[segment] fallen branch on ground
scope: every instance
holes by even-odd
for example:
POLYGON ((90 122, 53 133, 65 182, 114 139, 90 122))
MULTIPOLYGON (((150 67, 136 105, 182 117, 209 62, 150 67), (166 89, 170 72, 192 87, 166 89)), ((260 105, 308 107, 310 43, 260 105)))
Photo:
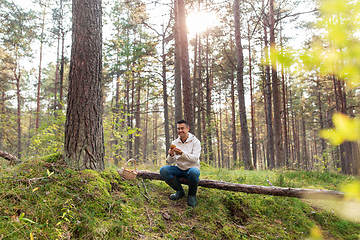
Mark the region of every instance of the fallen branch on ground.
POLYGON ((0 150, 0 157, 1 157, 9 161, 10 161, 11 164, 17 164, 22 162, 14 156, 4 151, 0 150))
MULTIPOLYGON (((264 186, 241 184, 231 183, 227 182, 211 180, 204 179, 200 179, 199 186, 207 188, 213 188, 223 190, 238 192, 243 192, 251 194, 260 194, 278 196, 291 197, 313 199, 338 200, 344 199, 344 193, 338 191, 306 189, 296 188, 272 187, 264 186)), ((164 181, 160 174, 155 172, 143 171, 138 171, 137 178, 149 179, 156 180, 160 180, 164 181)), ((183 184, 188 184, 190 180, 183 178, 179 178, 179 181, 183 184)))

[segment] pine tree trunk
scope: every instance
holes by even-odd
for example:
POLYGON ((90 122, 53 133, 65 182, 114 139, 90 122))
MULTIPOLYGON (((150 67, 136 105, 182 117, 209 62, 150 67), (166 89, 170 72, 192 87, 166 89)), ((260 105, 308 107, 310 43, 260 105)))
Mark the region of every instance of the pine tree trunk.
MULTIPOLYGON (((265 69, 266 87, 266 103, 267 123, 267 127, 268 149, 268 154, 267 154, 269 158, 268 161, 269 162, 268 167, 271 169, 275 168, 274 147, 274 142, 273 123, 272 104, 271 85, 272 85, 270 77, 270 69, 269 65, 266 65, 265 69)), ((263 24, 264 33, 264 37, 265 47, 264 45, 265 56, 266 62, 269 62, 269 53, 267 36, 267 32, 265 22, 265 18, 263 24)))
POLYGON ((17 62, 16 66, 14 70, 14 76, 16 80, 16 86, 17 104, 17 129, 18 141, 17 158, 20 159, 21 159, 22 154, 21 151, 22 150, 21 141, 21 102, 20 85, 21 73, 20 68, 20 64, 17 62), (17 71, 19 72, 16 72, 17 71))
POLYGON ((136 102, 135 121, 136 121, 135 124, 136 131, 134 141, 134 148, 135 154, 134 153, 135 160, 136 158, 139 163, 140 157, 141 159, 140 146, 140 137, 139 133, 141 126, 141 114, 140 107, 141 89, 141 83, 140 72, 138 75, 138 80, 136 88, 136 102))
POLYGON ((164 114, 165 134, 165 145, 166 147, 165 152, 166 152, 170 149, 169 120, 168 101, 167 87, 166 68, 166 62, 165 43, 165 33, 164 31, 162 38, 162 76, 163 92, 164 110, 164 114))
POLYGON ((186 25, 185 6, 185 0, 178 0, 178 5, 179 27, 180 42, 181 50, 181 57, 182 79, 183 94, 184 116, 185 120, 189 121, 190 128, 190 132, 194 133, 195 127, 194 115, 193 110, 193 103, 191 87, 190 71, 189 60, 188 46, 187 33, 186 25))
POLYGON ((206 55, 205 60, 206 70, 205 68, 206 74, 206 121, 207 129, 206 133, 208 150, 209 158, 209 164, 212 164, 214 160, 214 156, 212 138, 212 117, 211 119, 212 111, 212 98, 211 94, 212 90, 212 86, 209 71, 209 49, 208 32, 206 35, 206 55))
POLYGON ((252 149, 253 163, 254 169, 257 169, 257 143, 255 127, 255 110, 253 94, 252 74, 252 63, 251 48, 251 44, 250 37, 248 38, 249 50, 249 71, 250 91, 250 98, 251 118, 251 125, 252 145, 252 149))
POLYGON ((242 156, 245 170, 249 170, 253 168, 251 161, 251 154, 250 145, 249 132, 247 123, 245 103, 243 75, 244 62, 243 61, 243 54, 241 42, 240 19, 239 0, 234 0, 234 10, 235 32, 235 38, 237 57, 237 82, 239 105, 239 109, 241 128, 241 136, 242 156))
MULTIPOLYGON (((177 0, 175 0, 174 3, 174 13, 175 17, 174 30, 175 53, 174 55, 175 67, 174 72, 175 70, 175 87, 174 91, 175 99, 175 122, 179 121, 179 120, 183 119, 182 106, 182 91, 181 82, 182 78, 181 73, 182 69, 181 68, 181 51, 180 46, 179 25, 179 19, 178 8, 178 4, 177 0)), ((176 125, 175 128, 176 130, 176 125)))
MULTIPOLYGON (((231 66, 231 71, 230 75, 231 79, 231 94, 230 92, 231 98, 231 123, 232 129, 231 133, 232 141, 232 150, 233 162, 236 163, 238 159, 237 154, 237 140, 236 136, 237 132, 236 127, 236 121, 235 102, 235 87, 234 78, 235 80, 234 73, 234 68, 232 64, 231 66)), ((231 54, 233 51, 233 42, 231 34, 230 36, 230 46, 231 54)))
POLYGON ((270 8, 269 12, 270 24, 270 47, 271 69, 272 82, 273 98, 274 119, 275 141, 275 151, 276 159, 275 163, 277 168, 284 166, 284 159, 283 152, 282 137, 281 114, 281 106, 279 86, 278 76, 277 75, 276 60, 275 53, 276 55, 275 30, 274 7, 274 0, 269 1, 270 8))
POLYGON ((69 86, 68 99, 65 129, 65 142, 64 146, 65 154, 65 160, 69 167, 78 170, 90 169, 97 170, 104 170, 104 157, 105 153, 102 114, 103 113, 102 94, 102 15, 101 0, 90 0, 85 2, 80 0, 73 0, 73 37, 69 77, 69 86))
MULTIPOLYGON (((196 82, 197 100, 196 102, 197 106, 197 113, 196 111, 197 117, 197 126, 196 131, 197 129, 197 133, 196 135, 198 139, 202 139, 202 124, 201 115, 203 106, 202 105, 202 74, 201 76, 202 71, 201 44, 201 36, 199 33, 198 40, 198 46, 197 50, 198 54, 198 68, 197 73, 198 75, 196 79, 195 78, 196 82)), ((203 157, 201 154, 201 158, 203 157)))
POLYGON ((36 117, 35 126, 35 130, 38 131, 39 125, 40 104, 40 98, 41 82, 42 66, 43 48, 44 34, 45 22, 46 10, 44 10, 43 13, 42 23, 41 27, 40 46, 39 66, 38 80, 37 93, 37 101, 36 117))

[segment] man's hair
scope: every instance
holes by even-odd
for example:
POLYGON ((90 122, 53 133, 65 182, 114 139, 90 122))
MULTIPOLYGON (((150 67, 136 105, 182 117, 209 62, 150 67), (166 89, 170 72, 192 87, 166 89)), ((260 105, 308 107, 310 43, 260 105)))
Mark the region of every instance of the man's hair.
POLYGON ((185 120, 183 119, 178 121, 177 120, 177 124, 182 124, 183 123, 188 127, 189 127, 189 123, 185 120))

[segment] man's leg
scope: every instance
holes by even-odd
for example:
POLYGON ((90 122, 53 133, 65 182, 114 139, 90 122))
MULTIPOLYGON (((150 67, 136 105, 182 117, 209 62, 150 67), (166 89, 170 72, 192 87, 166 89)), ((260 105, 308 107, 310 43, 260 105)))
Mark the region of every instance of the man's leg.
POLYGON ((196 200, 196 196, 199 180, 200 173, 199 169, 195 168, 190 168, 188 171, 187 176, 188 174, 187 178, 189 179, 189 183, 188 200, 188 205, 195 207, 197 204, 196 200))
POLYGON ((176 190, 176 193, 172 194, 171 194, 169 198, 172 200, 176 200, 182 198, 185 194, 185 193, 177 177, 177 176, 182 177, 184 173, 183 172, 182 170, 175 166, 165 166, 160 169, 160 173, 163 178, 167 184, 175 190, 176 190))

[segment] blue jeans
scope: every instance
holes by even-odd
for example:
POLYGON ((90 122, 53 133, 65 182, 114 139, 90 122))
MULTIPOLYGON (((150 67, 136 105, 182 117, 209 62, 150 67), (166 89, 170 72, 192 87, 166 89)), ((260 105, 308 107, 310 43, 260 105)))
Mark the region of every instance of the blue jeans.
POLYGON ((167 181, 171 179, 175 176, 179 178, 179 177, 183 177, 189 179, 190 182, 196 183, 199 181, 200 171, 200 170, 194 167, 187 170, 182 170, 176 166, 171 166, 167 165, 169 166, 164 166, 160 169, 160 173, 164 180, 167 181))

